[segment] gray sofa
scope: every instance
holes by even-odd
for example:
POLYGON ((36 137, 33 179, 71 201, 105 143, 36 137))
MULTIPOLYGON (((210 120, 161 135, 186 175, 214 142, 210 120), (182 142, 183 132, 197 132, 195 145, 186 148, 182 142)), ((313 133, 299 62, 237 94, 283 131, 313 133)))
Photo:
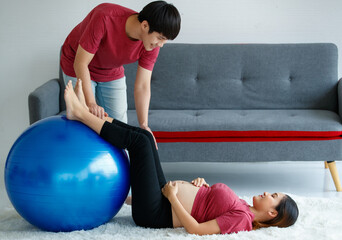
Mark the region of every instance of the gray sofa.
MULTIPOLYGON (((337 190, 341 190, 334 160, 342 160, 342 87, 337 75, 337 47, 333 44, 167 44, 162 48, 153 72, 151 87, 152 92, 149 115, 149 125, 157 139, 161 161, 184 162, 188 161, 201 162, 215 162, 296 161, 328 161, 337 190)), ((30 122, 32 123, 40 119, 63 112, 65 108, 62 91, 64 83, 60 77, 49 81, 32 92, 29 97, 30 122)), ((131 64, 124 67, 127 79, 128 109, 128 124, 138 125, 134 104, 133 90, 137 64, 131 64)))

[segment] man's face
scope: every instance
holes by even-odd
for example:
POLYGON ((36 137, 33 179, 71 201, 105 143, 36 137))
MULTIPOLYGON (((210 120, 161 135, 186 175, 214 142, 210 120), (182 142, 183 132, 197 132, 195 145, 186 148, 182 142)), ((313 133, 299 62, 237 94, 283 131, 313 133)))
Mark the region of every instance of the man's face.
POLYGON ((163 47, 163 46, 167 41, 168 39, 160 33, 156 32, 149 33, 149 25, 147 21, 143 21, 141 24, 142 33, 141 38, 142 41, 147 52, 148 51, 152 51, 154 48, 159 47, 163 47))
POLYGON ((155 32, 150 33, 146 32, 148 33, 144 33, 142 41, 143 41, 144 46, 147 52, 148 51, 152 51, 154 48, 159 47, 161 48, 167 42, 167 38, 162 35, 161 33, 155 32))

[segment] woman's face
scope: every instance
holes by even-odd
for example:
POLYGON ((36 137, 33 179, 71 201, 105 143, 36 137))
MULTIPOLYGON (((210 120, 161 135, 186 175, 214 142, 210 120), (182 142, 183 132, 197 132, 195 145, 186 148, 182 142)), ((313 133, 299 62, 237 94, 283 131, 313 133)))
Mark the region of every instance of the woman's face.
POLYGON ((275 211, 275 209, 279 204, 281 200, 285 197, 285 194, 281 193, 275 193, 271 194, 265 191, 263 195, 254 196, 253 199, 253 206, 256 210, 268 212, 271 211, 275 211))

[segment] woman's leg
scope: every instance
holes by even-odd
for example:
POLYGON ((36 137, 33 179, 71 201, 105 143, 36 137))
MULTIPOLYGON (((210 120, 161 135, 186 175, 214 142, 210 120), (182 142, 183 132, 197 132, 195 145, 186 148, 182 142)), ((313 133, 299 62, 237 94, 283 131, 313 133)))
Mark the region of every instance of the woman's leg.
POLYGON ((64 97, 66 104, 66 114, 68 119, 71 120, 75 120, 79 121, 83 123, 92 129, 97 133, 100 134, 102 127, 105 122, 105 120, 99 118, 89 112, 82 104, 78 99, 72 87, 72 81, 69 81, 65 88, 64 97))
POLYGON ((166 227, 172 227, 172 220, 171 205, 161 192, 161 188, 154 158, 154 155, 149 138, 143 133, 139 132, 128 126, 124 127, 120 124, 110 123, 98 118, 87 111, 78 100, 72 88, 72 85, 68 83, 65 92, 65 99, 67 107, 67 115, 68 119, 80 121, 91 128, 112 144, 120 148, 127 148, 130 154, 130 170, 132 193, 132 216, 137 225, 148 227, 153 227, 157 228, 166 227))
POLYGON ((130 171, 132 195, 132 216, 137 225, 145 227, 161 228, 168 227, 172 227, 172 219, 171 206, 168 200, 162 194, 161 189, 166 183, 164 175, 159 173, 156 167, 156 162, 154 158, 153 148, 151 146, 151 142, 147 136, 150 132, 146 131, 147 135, 129 128, 129 126, 121 126, 114 121, 113 123, 106 122, 103 126, 100 136, 115 145, 117 145, 117 141, 121 141, 126 142, 125 146, 128 150, 130 155, 130 171), (124 134, 120 134, 121 130, 124 134), (163 181, 159 179, 163 177, 163 181))
POLYGON ((114 123, 122 127, 136 131, 141 133, 145 135, 148 139, 150 143, 154 158, 156 170, 157 170, 158 177, 158 181, 161 189, 166 183, 166 180, 161 166, 158 152, 156 148, 154 139, 151 133, 146 130, 142 129, 141 128, 125 124, 125 123, 118 121, 114 119, 106 118, 110 121, 108 122, 114 123))

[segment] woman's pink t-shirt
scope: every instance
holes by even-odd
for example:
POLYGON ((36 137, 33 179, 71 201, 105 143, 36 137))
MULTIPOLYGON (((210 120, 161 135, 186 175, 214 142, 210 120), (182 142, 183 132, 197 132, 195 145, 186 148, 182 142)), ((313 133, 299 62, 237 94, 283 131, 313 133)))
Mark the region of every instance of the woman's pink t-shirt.
POLYGON ((254 218, 254 214, 250 211, 249 206, 245 201, 241 199, 226 185, 221 183, 217 183, 210 187, 202 186, 199 190, 197 194, 192 208, 191 215, 200 223, 215 219, 219 226, 222 234, 235 233, 241 231, 248 231, 252 230, 252 223, 254 218))
POLYGON ((66 39, 63 45, 60 64, 65 74, 72 77, 76 77, 73 66, 76 52, 79 44, 89 53, 95 54, 88 67, 90 71, 91 79, 100 82, 104 82, 118 79, 124 77, 124 70, 123 65, 139 61, 139 66, 152 71, 159 52, 159 46, 151 51, 146 51, 142 41, 134 41, 128 38, 125 28, 126 21, 128 17, 137 13, 134 11, 116 4, 106 3, 97 6, 88 14, 84 20, 73 29, 66 39))

